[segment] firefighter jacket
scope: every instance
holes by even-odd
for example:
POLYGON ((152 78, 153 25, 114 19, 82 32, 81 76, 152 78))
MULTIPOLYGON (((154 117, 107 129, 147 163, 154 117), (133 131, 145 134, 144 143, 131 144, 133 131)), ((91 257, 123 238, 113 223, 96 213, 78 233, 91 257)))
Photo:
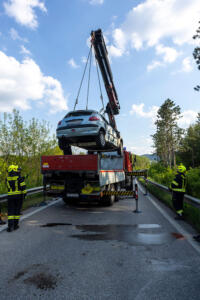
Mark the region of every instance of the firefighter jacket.
POLYGON ((185 193, 186 182, 186 178, 185 174, 181 172, 177 172, 176 176, 175 177, 170 186, 170 187, 172 191, 185 193))
POLYGON ((6 183, 8 191, 8 195, 25 195, 27 193, 26 189, 26 185, 24 179, 24 177, 21 177, 19 173, 13 171, 9 173, 7 178, 6 179, 6 183))

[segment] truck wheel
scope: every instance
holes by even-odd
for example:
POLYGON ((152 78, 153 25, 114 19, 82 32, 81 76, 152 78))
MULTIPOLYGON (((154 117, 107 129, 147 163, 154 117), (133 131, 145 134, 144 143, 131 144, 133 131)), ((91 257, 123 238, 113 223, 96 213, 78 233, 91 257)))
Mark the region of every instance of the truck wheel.
MULTIPOLYGON (((116 192, 117 191, 120 191, 120 185, 118 182, 115 187, 116 192)), ((119 197, 121 196, 116 195, 115 198, 115 202, 119 201, 119 197)))
MULTIPOLYGON (((107 206, 112 206, 114 204, 115 200, 115 195, 109 195, 107 201, 106 202, 107 206)), ((111 188, 107 190, 109 191, 115 191, 115 188, 114 184, 111 184, 110 187, 111 188)))
POLYGON ((65 196, 62 198, 65 204, 70 204, 71 200, 70 202, 71 198, 65 196))
POLYGON ((101 130, 100 130, 98 135, 96 139, 97 144, 100 148, 104 148, 106 144, 105 137, 105 133, 101 130))
POLYGON ((120 157, 123 153, 123 142, 124 141, 120 140, 120 145, 118 149, 117 150, 118 155, 120 155, 120 157))

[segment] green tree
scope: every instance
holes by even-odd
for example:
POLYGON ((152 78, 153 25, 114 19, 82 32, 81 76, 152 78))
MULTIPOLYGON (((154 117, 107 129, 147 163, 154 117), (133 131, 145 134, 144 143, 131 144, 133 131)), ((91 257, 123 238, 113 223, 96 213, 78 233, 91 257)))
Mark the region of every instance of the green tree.
MULTIPOLYGON (((194 50, 193 52, 193 56, 196 62, 198 68, 200 71, 200 46, 197 46, 194 50)), ((193 37, 193 39, 200 39, 200 25, 196 31, 196 33, 193 37)), ((193 88, 197 91, 199 91, 200 89, 200 85, 197 85, 197 86, 193 88)))
POLYGON ((200 166, 200 113, 198 113, 197 119, 195 123, 195 124, 190 125, 181 141, 179 150, 179 154, 180 160, 182 160, 187 167, 196 167, 200 166))
POLYGON ((40 163, 41 155, 61 154, 56 147, 57 145, 56 139, 54 135, 52 136, 49 124, 45 121, 39 121, 34 118, 28 122, 24 121, 17 110, 13 110, 13 113, 4 113, 0 120, 0 149, 1 159, 0 163, 1 171, 6 177, 6 170, 9 164, 14 163, 20 165, 22 168, 24 173, 29 174, 28 183, 29 186, 33 186, 41 184, 40 163))
POLYGON ((176 156, 175 154, 178 149, 181 138, 183 133, 183 129, 182 129, 176 124, 179 119, 181 114, 180 107, 175 105, 174 101, 167 99, 161 106, 158 111, 157 115, 157 119, 155 123, 156 127, 156 132, 153 136, 154 147, 158 156, 159 156, 164 165, 171 167, 172 165, 176 166, 176 156))

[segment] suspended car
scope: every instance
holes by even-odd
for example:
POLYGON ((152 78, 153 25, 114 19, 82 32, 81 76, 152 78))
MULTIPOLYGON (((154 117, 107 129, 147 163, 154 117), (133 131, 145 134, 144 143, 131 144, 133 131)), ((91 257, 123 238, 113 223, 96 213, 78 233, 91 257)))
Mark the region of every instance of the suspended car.
POLYGON ((123 150, 123 143, 121 138, 119 132, 112 128, 112 127, 108 122, 103 115, 94 110, 77 110, 70 112, 59 122, 57 127, 56 134, 58 141, 58 145, 65 155, 71 154, 71 146, 76 146, 88 150, 90 154, 96 151, 110 151, 117 150, 120 156, 123 150))

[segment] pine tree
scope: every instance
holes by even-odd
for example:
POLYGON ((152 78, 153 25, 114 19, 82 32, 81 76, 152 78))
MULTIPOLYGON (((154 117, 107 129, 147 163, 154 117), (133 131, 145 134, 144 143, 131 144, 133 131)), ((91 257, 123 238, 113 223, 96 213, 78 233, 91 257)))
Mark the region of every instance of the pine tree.
POLYGON ((156 127, 156 132, 153 136, 154 146, 156 150, 157 154, 166 166, 176 165, 176 156, 175 154, 178 149, 181 138, 183 133, 183 129, 182 129, 176 124, 179 119, 181 114, 180 107, 175 105, 174 101, 167 99, 161 106, 158 111, 157 115, 157 119, 155 123, 156 127))
MULTIPOLYGON (((193 56, 196 62, 198 68, 200 71, 200 47, 198 46, 194 49, 193 54, 193 56)), ((193 37, 193 39, 200 39, 200 25, 196 31, 196 33, 193 37)), ((200 85, 198 85, 195 87, 193 88, 197 91, 200 91, 200 85)), ((199 22, 200 24, 200 21, 199 22)))

